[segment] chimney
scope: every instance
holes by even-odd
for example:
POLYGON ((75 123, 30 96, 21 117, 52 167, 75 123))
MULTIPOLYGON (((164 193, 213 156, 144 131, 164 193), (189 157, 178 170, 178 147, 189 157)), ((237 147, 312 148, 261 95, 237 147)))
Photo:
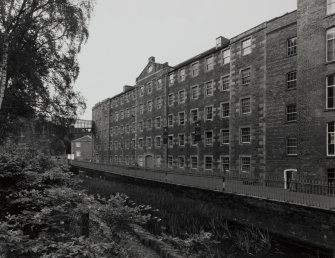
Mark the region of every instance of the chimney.
POLYGON ((148 62, 150 63, 151 62, 155 62, 155 58, 156 57, 152 56, 148 58, 148 62))
POLYGON ((222 48, 223 47, 227 44, 229 44, 229 40, 227 38, 220 36, 216 38, 216 49, 222 48))
POLYGON ((130 91, 133 87, 134 86, 124 85, 123 88, 123 93, 130 91))

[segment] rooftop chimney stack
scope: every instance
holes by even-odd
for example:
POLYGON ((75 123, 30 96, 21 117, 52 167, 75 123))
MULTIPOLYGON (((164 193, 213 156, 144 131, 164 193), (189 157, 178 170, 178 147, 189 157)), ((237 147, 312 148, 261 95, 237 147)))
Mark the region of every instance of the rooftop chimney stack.
POLYGON ((151 62, 155 62, 155 58, 156 57, 153 56, 149 57, 148 62, 150 63, 151 62))

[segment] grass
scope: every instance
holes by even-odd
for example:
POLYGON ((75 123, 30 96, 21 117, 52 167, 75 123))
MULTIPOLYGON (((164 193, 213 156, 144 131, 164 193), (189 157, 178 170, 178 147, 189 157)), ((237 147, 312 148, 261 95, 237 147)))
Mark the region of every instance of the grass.
MULTIPOLYGON (((132 183, 127 179, 119 179, 104 177, 84 177, 84 187, 92 194, 99 194, 106 197, 117 192, 123 193, 129 196, 131 200, 138 204, 143 204, 152 206, 152 216, 160 218, 162 220, 154 220, 147 224, 147 230, 156 235, 168 235, 172 238, 177 237, 181 239, 189 239, 203 231, 211 233, 217 243, 207 248, 207 252, 204 257, 264 257, 268 258, 291 257, 307 257, 303 254, 303 250, 280 245, 276 242, 273 242, 268 232, 259 229, 254 227, 248 227, 237 225, 228 221, 222 216, 224 208, 211 203, 184 196, 182 192, 170 191, 168 189, 157 186, 151 185, 150 186, 132 183)), ((313 255, 308 257, 318 257, 313 255)))

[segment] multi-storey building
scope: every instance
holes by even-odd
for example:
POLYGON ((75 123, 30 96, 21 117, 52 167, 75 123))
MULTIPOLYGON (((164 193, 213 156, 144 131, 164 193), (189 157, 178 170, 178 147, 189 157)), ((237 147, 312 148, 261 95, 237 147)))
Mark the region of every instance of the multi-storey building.
POLYGON ((96 160, 118 164, 137 164, 143 167, 156 167, 178 170, 218 172, 226 171, 261 175, 265 173, 282 175, 286 178, 298 174, 303 176, 335 178, 335 16, 335 0, 298 0, 298 10, 263 23, 229 40, 222 37, 217 38, 216 46, 173 67, 166 64, 156 63, 153 57, 149 58, 148 64, 137 79, 135 87, 126 86, 123 93, 97 104, 93 109, 93 119, 96 125, 94 144, 96 160), (195 124, 201 128, 201 140, 195 134, 195 124))

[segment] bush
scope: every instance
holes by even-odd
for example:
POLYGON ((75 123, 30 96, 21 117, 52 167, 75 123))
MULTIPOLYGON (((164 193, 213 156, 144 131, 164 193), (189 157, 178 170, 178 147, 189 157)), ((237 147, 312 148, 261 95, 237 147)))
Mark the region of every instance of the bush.
POLYGON ((67 166, 60 166, 51 162, 48 157, 33 150, 17 150, 11 147, 5 147, 0 150, 0 180, 2 188, 0 207, 0 257, 16 258, 29 257, 127 257, 127 252, 118 243, 122 235, 120 232, 128 229, 128 223, 144 224, 152 217, 148 212, 151 207, 145 206, 138 206, 130 203, 127 196, 123 194, 117 194, 107 199, 96 196, 89 195, 78 187, 80 182, 67 166), (89 212, 89 224, 90 236, 86 238, 80 235, 80 214, 89 212))

